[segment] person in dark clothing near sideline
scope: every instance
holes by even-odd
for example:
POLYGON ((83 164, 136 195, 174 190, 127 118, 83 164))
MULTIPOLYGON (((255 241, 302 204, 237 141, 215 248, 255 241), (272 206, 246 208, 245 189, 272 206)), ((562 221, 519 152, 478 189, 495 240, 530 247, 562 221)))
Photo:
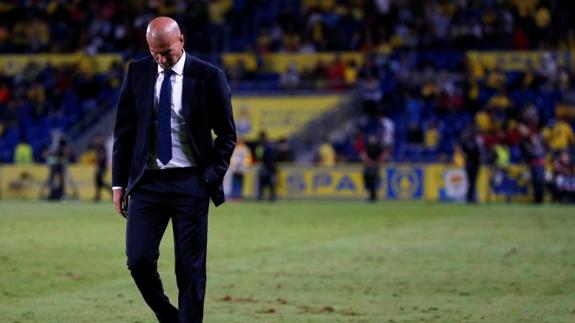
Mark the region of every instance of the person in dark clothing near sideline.
POLYGON ((377 189, 379 188, 380 180, 380 164, 385 158, 385 151, 382 145, 379 141, 376 135, 371 134, 368 137, 365 149, 361 154, 361 158, 364 164, 363 178, 365 187, 369 193, 368 202, 374 202, 377 200, 377 189))
POLYGON ((69 150, 67 144, 66 139, 62 138, 61 137, 48 154, 47 158, 47 162, 49 166, 49 175, 47 185, 49 189, 48 200, 63 200, 66 196, 66 178, 67 166, 69 159, 69 150))
POLYGON ((273 144, 273 143, 268 140, 265 132, 261 132, 259 142, 256 148, 256 157, 260 163, 260 167, 258 171, 258 185, 257 200, 261 202, 264 198, 264 194, 266 189, 269 191, 268 200, 271 202, 275 201, 276 197, 277 167, 277 153, 273 144))
POLYGON ((107 170, 108 162, 107 150, 104 143, 104 139, 101 135, 97 135, 94 139, 92 147, 95 153, 96 164, 96 168, 94 178, 95 192, 94 201, 100 201, 101 197, 101 194, 102 188, 112 196, 112 188, 110 184, 105 182, 104 178, 107 170))
POLYGON ((467 203, 476 203, 477 201, 476 190, 477 180, 479 173, 481 161, 481 140, 475 127, 472 125, 464 130, 460 139, 460 146, 465 156, 465 168, 468 184, 468 188, 466 198, 467 203))
POLYGON ((535 131, 532 131, 524 127, 522 131, 525 137, 521 146, 524 157, 529 166, 530 172, 533 195, 533 202, 536 204, 540 204, 544 202, 545 179, 545 161, 546 151, 541 134, 535 131))

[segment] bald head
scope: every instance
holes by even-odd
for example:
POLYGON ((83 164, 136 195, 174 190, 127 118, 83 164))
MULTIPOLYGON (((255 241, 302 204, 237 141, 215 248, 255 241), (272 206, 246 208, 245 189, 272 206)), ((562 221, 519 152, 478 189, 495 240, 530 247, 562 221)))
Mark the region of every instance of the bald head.
POLYGON ((183 46, 184 38, 176 21, 168 17, 156 17, 148 24, 146 32, 146 37, 149 49, 156 62, 164 69, 171 69, 181 57, 183 53, 183 46))
POLYGON ((164 41, 172 39, 179 37, 181 33, 178 25, 176 21, 171 18, 167 17, 157 17, 152 20, 147 26, 146 35, 148 42, 153 41, 164 41))

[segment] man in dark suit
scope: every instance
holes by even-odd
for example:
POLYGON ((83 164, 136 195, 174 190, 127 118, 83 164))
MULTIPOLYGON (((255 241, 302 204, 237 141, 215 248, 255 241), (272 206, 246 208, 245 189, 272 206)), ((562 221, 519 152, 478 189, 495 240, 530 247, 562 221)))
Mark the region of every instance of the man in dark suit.
POLYGON ((481 139, 475 126, 471 124, 462 132, 460 140, 460 146, 465 156, 465 168, 468 184, 466 199, 467 203, 473 204, 477 202, 476 189, 478 176, 481 164, 481 139))
POLYGON ((202 322, 206 281, 207 218, 210 197, 216 206, 224 202, 222 184, 236 140, 235 126, 232 113, 230 90, 224 74, 220 69, 187 54, 183 49, 184 39, 177 23, 169 17, 157 17, 148 24, 146 37, 151 55, 130 63, 121 88, 117 109, 117 117, 114 132, 113 166, 113 198, 116 211, 127 218, 126 243, 127 265, 144 299, 161 322, 202 322), (172 219, 175 249, 177 285, 179 290, 178 309, 171 304, 164 292, 157 268, 160 241, 170 219, 172 219))

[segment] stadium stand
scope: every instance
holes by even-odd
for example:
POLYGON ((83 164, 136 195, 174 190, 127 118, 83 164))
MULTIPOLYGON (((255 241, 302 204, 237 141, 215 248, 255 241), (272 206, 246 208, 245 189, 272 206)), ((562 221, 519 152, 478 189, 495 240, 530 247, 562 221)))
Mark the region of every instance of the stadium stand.
POLYGON ((194 45, 194 51, 207 53, 256 51, 260 53, 279 52, 369 51, 385 45, 422 49, 546 49, 563 47, 573 43, 573 25, 569 23, 573 13, 573 4, 568 1, 513 0, 497 1, 457 1, 355 0, 351 1, 321 0, 284 0, 272 1, 250 0, 182 1, 148 1, 140 0, 123 2, 86 0, 67 2, 50 0, 4 2, 0 7, 0 50, 5 53, 71 52, 81 49, 91 53, 112 52, 137 52, 146 47, 142 32, 151 16, 168 15, 186 24, 182 24, 187 41, 194 45))
MULTIPOLYGON (((484 163, 494 165, 507 157, 509 163, 524 162, 522 143, 525 128, 544 137, 550 157, 565 151, 572 154, 575 141, 573 134, 575 97, 573 84, 575 28, 571 23, 575 10, 571 1, 515 0, 494 1, 318 0, 259 1, 255 0, 177 1, 72 1, 37 0, 4 2, 0 6, 0 52, 20 55, 81 52, 90 55, 117 53, 128 59, 148 54, 143 31, 150 18, 157 15, 169 15, 182 22, 187 50, 225 68, 236 95, 271 93, 358 93, 360 100, 352 100, 358 113, 349 116, 353 125, 333 142, 338 162, 357 162, 368 135, 375 134, 392 150, 391 160, 399 162, 450 162, 456 151, 460 133, 471 123, 478 127, 485 152, 484 163)), ((0 163, 13 163, 16 146, 22 141, 31 145, 35 162, 43 162, 54 131, 79 134, 112 109, 125 67, 115 63, 106 70, 90 71, 75 65, 29 63, 21 73, 11 74, 0 68, 0 163)))
POLYGON ((117 92, 123 76, 123 69, 121 65, 115 64, 108 70, 104 72, 95 72, 79 70, 78 66, 70 65, 57 66, 29 64, 23 72, 12 76, 0 75, 0 87, 2 91, 0 102, 1 127, 0 136, 0 162, 12 162, 14 157, 14 149, 20 140, 29 143, 33 149, 34 161, 44 163, 46 150, 52 142, 52 135, 54 131, 67 133, 83 119, 95 114, 100 114, 112 108, 115 103, 117 92))

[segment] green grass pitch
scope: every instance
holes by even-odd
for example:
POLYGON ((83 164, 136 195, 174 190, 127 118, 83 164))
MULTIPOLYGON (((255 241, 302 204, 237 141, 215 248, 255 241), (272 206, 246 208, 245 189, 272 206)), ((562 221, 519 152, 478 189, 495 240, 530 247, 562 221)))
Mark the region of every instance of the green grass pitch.
MULTIPOLYGON (((575 208, 562 206, 505 205, 501 204, 473 206, 416 202, 382 202, 374 205, 358 202, 281 201, 275 204, 229 203, 220 208, 211 208, 209 228, 208 285, 205 308, 205 322, 567 322, 575 322, 575 208)), ((0 322, 155 322, 154 317, 141 298, 125 266, 124 243, 125 221, 115 214, 111 204, 20 202, 0 201, 0 322)), ((169 298, 176 300, 172 238, 168 229, 161 248, 160 269, 169 298)))

